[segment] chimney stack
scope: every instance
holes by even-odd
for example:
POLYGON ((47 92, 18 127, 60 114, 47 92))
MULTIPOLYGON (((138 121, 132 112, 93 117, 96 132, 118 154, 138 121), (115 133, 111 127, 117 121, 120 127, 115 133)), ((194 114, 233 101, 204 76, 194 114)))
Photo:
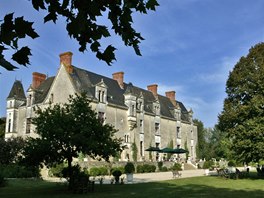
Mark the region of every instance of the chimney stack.
POLYGON ((65 52, 63 53, 62 53, 58 56, 60 56, 60 64, 64 64, 64 65, 66 68, 67 72, 71 74, 73 72, 72 61, 72 57, 73 53, 71 52, 65 52))
POLYGON ((117 72, 112 74, 113 79, 117 81, 121 89, 125 88, 124 87, 124 72, 120 71, 122 72, 117 72))
POLYGON ((167 91, 169 92, 165 92, 167 98, 169 98, 171 102, 172 102, 174 106, 176 106, 176 102, 175 93, 177 92, 173 91, 167 91))
POLYGON ((41 73, 35 72, 33 72, 32 75, 33 79, 32 80, 32 87, 33 89, 37 89, 44 80, 45 82, 46 76, 46 75, 41 73))
POLYGON ((147 89, 152 92, 155 97, 159 94, 157 94, 157 89, 158 85, 156 84, 152 84, 154 85, 149 85, 148 84, 147 89))

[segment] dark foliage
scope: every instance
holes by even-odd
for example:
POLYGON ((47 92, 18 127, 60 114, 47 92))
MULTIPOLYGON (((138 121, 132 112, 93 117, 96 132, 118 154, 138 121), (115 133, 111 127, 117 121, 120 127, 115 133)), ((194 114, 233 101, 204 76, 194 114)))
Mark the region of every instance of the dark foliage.
MULTIPOLYGON (((87 44, 89 47, 91 52, 95 52, 97 59, 105 61, 109 66, 115 58, 115 47, 111 45, 106 46, 105 48, 101 46, 100 41, 103 39, 111 36, 111 31, 108 29, 112 29, 113 33, 120 36, 125 45, 133 47, 137 55, 141 55, 139 48, 139 45, 143 38, 140 33, 135 30, 132 26, 133 20, 133 13, 138 12, 146 15, 148 10, 155 10, 158 5, 157 0, 132 0, 134 1, 120 0, 115 1, 109 0, 98 1, 96 0, 43 0, 31 0, 33 8, 37 10, 45 10, 47 14, 44 18, 44 23, 52 21, 55 24, 59 17, 65 19, 66 23, 66 30, 71 38, 75 39, 80 45, 79 51, 83 52, 87 50, 87 44), (103 16, 106 16, 110 23, 110 28, 106 25, 99 23, 98 19, 103 16)), ((0 32, 0 65, 9 71, 18 68, 5 59, 3 54, 4 50, 10 50, 9 47, 16 51, 11 58, 19 64, 24 65, 29 64, 29 57, 31 54, 30 48, 26 46, 19 49, 18 42, 19 40, 28 36, 34 39, 38 37, 38 35, 32 27, 32 22, 25 21, 22 17, 13 18, 13 13, 6 15, 1 25, 0 32)))
POLYGON ((224 107, 219 119, 219 126, 220 130, 226 133, 231 143, 231 149, 235 153, 234 157, 237 161, 248 162, 252 161, 257 162, 264 159, 264 137, 263 133, 264 129, 264 71, 264 42, 256 45, 249 50, 249 54, 245 57, 241 57, 239 61, 235 66, 232 72, 230 72, 226 85, 226 90, 227 96, 224 102, 224 107))

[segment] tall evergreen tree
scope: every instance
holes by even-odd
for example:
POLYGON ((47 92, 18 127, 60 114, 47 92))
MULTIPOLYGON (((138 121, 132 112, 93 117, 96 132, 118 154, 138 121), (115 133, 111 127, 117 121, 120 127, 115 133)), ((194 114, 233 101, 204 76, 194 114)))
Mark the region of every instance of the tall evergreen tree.
POLYGON ((232 72, 230 72, 226 85, 226 90, 227 96, 224 102, 224 107, 219 119, 219 128, 224 132, 226 132, 231 142, 231 149, 235 152, 235 156, 238 160, 246 162, 264 160, 264 43, 259 43, 250 49, 249 53, 246 57, 242 57, 235 66, 232 72))
POLYGON ((193 121, 196 126, 197 124, 198 141, 196 142, 198 142, 196 150, 197 152, 197 157, 201 159, 207 158, 208 142, 206 142, 206 128, 205 130, 203 122, 197 119, 194 119, 193 121))

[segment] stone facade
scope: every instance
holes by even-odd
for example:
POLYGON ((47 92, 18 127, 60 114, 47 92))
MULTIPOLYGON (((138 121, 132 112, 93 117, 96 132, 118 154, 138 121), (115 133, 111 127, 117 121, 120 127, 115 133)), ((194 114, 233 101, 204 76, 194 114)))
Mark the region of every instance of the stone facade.
MULTIPOLYGON (((163 157, 152 152, 152 160, 146 149, 151 146, 162 148, 167 147, 171 141, 175 147, 188 149, 190 159, 196 160, 197 128, 193 123, 192 118, 193 111, 188 111, 183 104, 175 99, 175 91, 167 91, 165 96, 157 94, 158 85, 154 84, 147 87, 147 90, 132 85, 134 84, 124 82, 124 72, 118 72, 113 74, 113 78, 105 77, 79 68, 72 65, 72 52, 67 52, 60 55, 60 67, 56 76, 47 78, 42 74, 34 72, 32 83, 27 90, 25 95, 23 84, 16 80, 7 99, 7 119, 5 139, 20 136, 24 137, 31 136, 35 138, 34 127, 31 123, 31 119, 35 116, 34 111, 36 105, 42 108, 46 108, 49 104, 62 103, 68 102, 68 96, 77 93, 86 92, 91 101, 92 108, 97 112, 99 117, 106 123, 111 123, 118 131, 115 136, 123 138, 123 144, 128 147, 121 154, 120 161, 132 160, 132 145, 134 142, 138 150, 137 155, 137 161, 148 161, 159 160, 163 157)), ((184 159, 186 155, 182 154, 176 157, 184 159)))

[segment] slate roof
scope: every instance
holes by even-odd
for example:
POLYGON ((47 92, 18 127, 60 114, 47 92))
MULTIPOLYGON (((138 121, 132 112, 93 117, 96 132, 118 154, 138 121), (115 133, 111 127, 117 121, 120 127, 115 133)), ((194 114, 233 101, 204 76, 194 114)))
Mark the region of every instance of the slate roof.
POLYGON ((8 96, 7 99, 11 99, 12 98, 22 100, 26 100, 26 98, 23 86, 21 81, 16 80, 14 83, 8 96))
MULTIPOLYGON (((73 73, 70 75, 72 79, 73 84, 77 92, 86 92, 91 99, 95 99, 95 86, 103 80, 107 87, 107 99, 108 103, 114 105, 118 105, 119 107, 128 108, 125 104, 124 98, 124 94, 132 94, 137 97, 143 96, 144 102, 144 111, 149 114, 154 114, 153 109, 153 102, 159 102, 160 106, 160 115, 171 119, 175 119, 173 110, 175 108, 170 99, 164 96, 160 95, 156 98, 151 91, 146 90, 135 86, 131 83, 124 83, 124 89, 121 88, 116 80, 98 74, 73 66, 73 73)), ((54 76, 48 78, 43 82, 40 85, 36 90, 35 103, 39 103, 43 102, 47 95, 55 78, 54 76)), ((21 99, 26 100, 24 90, 21 81, 15 81, 8 98, 16 97, 17 99, 21 99)), ((179 105, 181 109, 181 120, 189 122, 188 116, 188 112, 182 102, 176 101, 179 105)))
MULTIPOLYGON (((107 99, 108 103, 116 105, 126 108, 128 107, 125 105, 124 96, 125 93, 129 93, 134 95, 137 97, 143 96, 144 100, 144 111, 150 114, 154 114, 152 107, 154 101, 158 100, 160 107, 160 112, 161 116, 164 116, 175 120, 173 110, 175 108, 170 99, 164 96, 160 95, 156 98, 151 91, 146 90, 135 86, 131 83, 124 83, 124 89, 120 88, 120 87, 117 81, 111 78, 110 78, 73 66, 73 72, 71 75, 74 85, 77 91, 82 92, 86 92, 91 98, 95 99, 95 86, 103 80, 107 87, 108 87, 107 92, 107 99)), ((188 112, 182 102, 176 101, 179 105, 181 109, 181 119, 188 122, 189 121, 188 116, 188 112)))
POLYGON ((55 78, 54 76, 52 77, 48 77, 45 81, 40 84, 40 85, 36 90, 35 99, 35 103, 39 103, 43 102, 47 95, 55 78))

